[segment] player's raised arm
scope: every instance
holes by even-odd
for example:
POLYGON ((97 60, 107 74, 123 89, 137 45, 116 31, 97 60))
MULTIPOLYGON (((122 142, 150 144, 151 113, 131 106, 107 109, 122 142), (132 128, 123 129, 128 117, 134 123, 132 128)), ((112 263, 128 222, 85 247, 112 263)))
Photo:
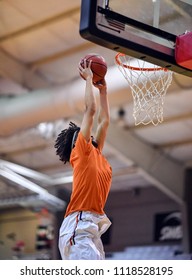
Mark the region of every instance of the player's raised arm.
POLYGON ((93 74, 91 70, 91 62, 90 60, 87 67, 86 62, 85 60, 83 67, 79 62, 79 71, 81 76, 86 80, 85 95, 85 110, 81 126, 81 131, 86 140, 89 141, 91 134, 92 127, 93 125, 93 121, 96 110, 96 103, 95 96, 93 90, 92 80, 93 78, 93 74))
POLYGON ((108 99, 107 92, 107 87, 105 79, 104 79, 99 82, 99 83, 93 85, 99 89, 100 99, 100 104, 98 118, 98 124, 96 134, 96 141, 100 150, 103 148, 106 136, 108 125, 109 127, 110 119, 110 115, 108 99))

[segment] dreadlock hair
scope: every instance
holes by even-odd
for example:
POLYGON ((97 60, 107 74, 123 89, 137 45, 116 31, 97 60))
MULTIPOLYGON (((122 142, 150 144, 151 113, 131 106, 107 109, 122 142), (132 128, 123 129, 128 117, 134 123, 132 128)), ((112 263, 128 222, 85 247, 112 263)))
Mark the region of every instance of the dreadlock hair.
POLYGON ((61 161, 65 163, 70 160, 70 156, 72 148, 71 145, 74 133, 76 132, 74 131, 78 131, 81 129, 77 125, 72 122, 70 122, 68 128, 61 131, 56 140, 54 146, 56 150, 56 153, 59 157, 61 161))

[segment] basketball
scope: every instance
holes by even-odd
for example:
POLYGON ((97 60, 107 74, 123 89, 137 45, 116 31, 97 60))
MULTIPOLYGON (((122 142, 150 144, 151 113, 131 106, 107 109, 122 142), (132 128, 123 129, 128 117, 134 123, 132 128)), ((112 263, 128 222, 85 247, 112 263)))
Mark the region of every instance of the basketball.
MULTIPOLYGON (((87 67, 90 60, 92 61, 91 65, 91 69, 93 73, 93 82, 95 83, 103 79, 105 76, 107 72, 107 64, 105 60, 101 55, 92 53, 87 55, 83 58, 81 59, 80 63, 83 68, 84 66, 84 60, 86 60, 87 65, 87 67)), ((82 75, 81 77, 83 78, 82 75)))

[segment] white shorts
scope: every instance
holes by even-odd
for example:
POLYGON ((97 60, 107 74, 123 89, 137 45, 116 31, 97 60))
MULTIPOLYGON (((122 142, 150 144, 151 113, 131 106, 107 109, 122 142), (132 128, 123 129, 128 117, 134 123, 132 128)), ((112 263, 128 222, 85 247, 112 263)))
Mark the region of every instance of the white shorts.
POLYGON ((66 217, 63 222, 60 229, 59 238, 59 248, 61 256, 63 260, 102 260, 106 257, 103 249, 103 245, 101 239, 101 235, 110 227, 111 223, 109 219, 108 219, 106 215, 101 215, 86 211, 81 211, 79 212, 75 212, 66 217))

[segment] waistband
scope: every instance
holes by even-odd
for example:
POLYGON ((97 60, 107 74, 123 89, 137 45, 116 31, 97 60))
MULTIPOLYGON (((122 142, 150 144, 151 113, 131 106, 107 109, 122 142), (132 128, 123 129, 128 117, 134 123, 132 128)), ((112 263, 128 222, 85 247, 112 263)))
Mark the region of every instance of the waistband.
POLYGON ((77 225, 79 221, 87 222, 96 224, 98 227, 99 234, 101 235, 110 227, 111 223, 111 222, 107 216, 106 214, 102 215, 98 214, 88 211, 79 211, 70 214, 66 217, 64 219, 62 225, 60 229, 60 236, 66 234, 72 234, 77 225))

